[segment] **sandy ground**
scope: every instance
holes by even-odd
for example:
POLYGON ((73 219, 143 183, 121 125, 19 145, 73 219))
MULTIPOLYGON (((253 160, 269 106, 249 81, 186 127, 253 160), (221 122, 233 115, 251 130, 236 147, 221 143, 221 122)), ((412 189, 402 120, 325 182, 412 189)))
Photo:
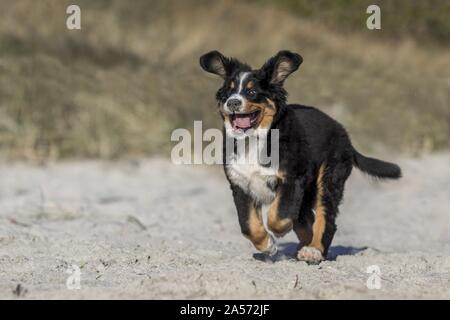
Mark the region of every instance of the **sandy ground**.
POLYGON ((399 182, 378 183, 354 171, 347 185, 347 191, 338 221, 339 228, 330 253, 330 260, 313 267, 295 260, 296 237, 292 234, 279 241, 280 253, 272 259, 257 253, 240 232, 228 185, 221 171, 203 167, 175 166, 166 160, 159 159, 113 164, 94 162, 59 163, 40 167, 20 164, 0 164, 0 298, 238 298, 324 298, 450 298, 450 154, 439 154, 416 159, 399 159, 405 177, 399 182), (81 268, 81 289, 71 290, 66 288, 67 268, 74 264, 81 268), (369 289, 365 284, 370 275, 365 271, 372 265, 378 266, 381 273, 380 289, 369 289))

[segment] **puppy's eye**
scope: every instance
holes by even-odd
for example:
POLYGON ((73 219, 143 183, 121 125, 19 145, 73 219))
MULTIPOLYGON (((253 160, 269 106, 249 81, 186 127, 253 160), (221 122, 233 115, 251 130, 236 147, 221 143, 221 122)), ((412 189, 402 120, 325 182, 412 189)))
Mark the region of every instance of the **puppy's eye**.
POLYGON ((247 90, 249 91, 247 92, 249 96, 255 96, 256 95, 256 91, 252 89, 249 89, 251 90, 247 90))

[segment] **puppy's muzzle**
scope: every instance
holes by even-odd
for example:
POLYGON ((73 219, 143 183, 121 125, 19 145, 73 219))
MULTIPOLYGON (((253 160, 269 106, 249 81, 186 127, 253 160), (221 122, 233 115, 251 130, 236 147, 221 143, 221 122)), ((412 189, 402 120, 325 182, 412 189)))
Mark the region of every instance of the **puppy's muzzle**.
POLYGON ((240 109, 242 105, 242 101, 239 99, 229 99, 226 104, 227 107, 229 111, 233 112, 237 112, 241 110, 240 109))

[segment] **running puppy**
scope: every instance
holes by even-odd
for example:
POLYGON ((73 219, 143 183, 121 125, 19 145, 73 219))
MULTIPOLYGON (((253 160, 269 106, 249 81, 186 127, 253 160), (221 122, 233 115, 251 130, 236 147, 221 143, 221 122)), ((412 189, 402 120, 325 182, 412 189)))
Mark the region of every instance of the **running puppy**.
MULTIPOLYGON (((270 141, 271 129, 278 129, 279 139, 279 164, 276 171, 269 166, 258 163, 243 163, 239 161, 240 155, 235 147, 231 157, 224 152, 224 169, 231 187, 242 233, 251 241, 258 250, 270 254, 275 254, 277 249, 273 238, 264 227, 261 212, 262 205, 269 205, 267 227, 276 237, 280 237, 292 230, 297 234, 300 242, 297 258, 308 263, 320 263, 326 256, 336 230, 335 221, 344 190, 344 185, 354 166, 368 174, 380 178, 396 179, 401 177, 401 170, 397 165, 364 156, 355 150, 344 127, 324 113, 313 107, 286 103, 287 93, 283 87, 284 81, 290 74, 298 69, 303 60, 300 55, 287 51, 281 51, 265 63, 260 69, 254 70, 250 66, 232 58, 224 57, 219 51, 212 51, 200 57, 200 65, 206 71, 220 76, 224 81, 216 96, 220 113, 224 122, 225 139, 233 139, 234 143, 242 138, 253 137, 270 141)), ((270 143, 266 143, 266 152, 271 153, 270 143)), ((245 150, 246 154, 253 152, 250 147, 245 150)))

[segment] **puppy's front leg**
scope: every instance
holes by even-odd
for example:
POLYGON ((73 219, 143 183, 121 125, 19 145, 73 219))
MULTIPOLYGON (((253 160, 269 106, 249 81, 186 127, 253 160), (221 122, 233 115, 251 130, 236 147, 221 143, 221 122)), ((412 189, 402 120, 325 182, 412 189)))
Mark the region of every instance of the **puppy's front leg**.
POLYGON ((278 251, 274 240, 267 231, 264 226, 262 218, 261 207, 260 205, 256 204, 254 200, 237 186, 232 186, 233 196, 237 211, 242 234, 249 239, 258 250, 269 255, 273 255, 278 251))
POLYGON ((293 229, 293 224, 298 218, 303 197, 303 179, 295 179, 282 182, 278 187, 276 195, 270 206, 268 213, 268 226, 275 236, 282 237, 293 229))

